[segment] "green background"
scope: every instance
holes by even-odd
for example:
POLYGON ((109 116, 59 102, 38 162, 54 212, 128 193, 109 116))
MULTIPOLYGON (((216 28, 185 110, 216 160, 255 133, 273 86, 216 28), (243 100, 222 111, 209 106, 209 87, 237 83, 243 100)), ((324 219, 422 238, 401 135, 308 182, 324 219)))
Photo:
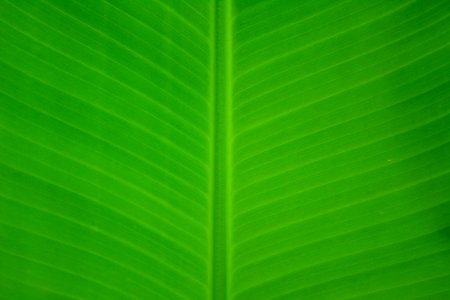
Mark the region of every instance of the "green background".
POLYGON ((450 1, 326 0, 129 0, 45 0, 2 0, 0 10, 0 300, 27 299, 331 299, 450 299, 450 1))

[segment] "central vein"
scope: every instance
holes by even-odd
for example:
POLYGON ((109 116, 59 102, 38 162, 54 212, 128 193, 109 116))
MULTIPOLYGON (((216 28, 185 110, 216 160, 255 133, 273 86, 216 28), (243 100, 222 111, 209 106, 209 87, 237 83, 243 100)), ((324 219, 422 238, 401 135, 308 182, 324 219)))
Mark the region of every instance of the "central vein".
POLYGON ((212 116, 214 121, 213 132, 213 176, 212 188, 213 192, 212 207, 212 243, 211 298, 215 300, 231 299, 231 281, 232 271, 231 267, 232 261, 231 245, 232 235, 232 157, 232 40, 232 0, 215 0, 214 7, 214 21, 212 33, 214 42, 214 46, 212 50, 213 79, 213 111, 212 116))

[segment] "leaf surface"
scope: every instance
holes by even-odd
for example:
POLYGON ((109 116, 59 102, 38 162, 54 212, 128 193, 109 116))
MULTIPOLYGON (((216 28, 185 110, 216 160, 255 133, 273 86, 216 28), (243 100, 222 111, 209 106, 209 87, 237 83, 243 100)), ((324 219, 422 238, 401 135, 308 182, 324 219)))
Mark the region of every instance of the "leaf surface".
POLYGON ((407 299, 448 299, 450 282, 450 22, 448 1, 215 0, 49 1, 4 0, 0 4, 0 299, 407 299))

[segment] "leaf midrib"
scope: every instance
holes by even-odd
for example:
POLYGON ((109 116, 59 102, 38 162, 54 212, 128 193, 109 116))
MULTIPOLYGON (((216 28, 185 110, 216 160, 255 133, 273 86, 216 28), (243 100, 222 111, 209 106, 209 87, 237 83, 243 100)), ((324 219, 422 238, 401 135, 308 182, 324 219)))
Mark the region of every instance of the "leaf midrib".
POLYGON ((232 123, 232 66, 233 62, 232 55, 232 5, 231 0, 216 0, 212 6, 211 38, 212 44, 211 49, 211 96, 213 104, 211 113, 213 142, 211 147, 212 159, 211 196, 211 227, 210 236, 211 240, 210 299, 231 299, 232 263, 231 249, 232 231, 232 154, 233 150, 232 141, 233 132, 232 123))

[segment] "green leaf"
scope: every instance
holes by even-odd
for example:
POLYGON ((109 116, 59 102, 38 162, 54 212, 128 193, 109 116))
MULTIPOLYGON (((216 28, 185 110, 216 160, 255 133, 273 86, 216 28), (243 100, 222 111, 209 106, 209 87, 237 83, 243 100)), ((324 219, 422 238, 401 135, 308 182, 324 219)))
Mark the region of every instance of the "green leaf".
POLYGON ((214 0, 94 0, 3 0, 0 9, 0 299, 355 299, 450 299, 450 1, 214 0))

